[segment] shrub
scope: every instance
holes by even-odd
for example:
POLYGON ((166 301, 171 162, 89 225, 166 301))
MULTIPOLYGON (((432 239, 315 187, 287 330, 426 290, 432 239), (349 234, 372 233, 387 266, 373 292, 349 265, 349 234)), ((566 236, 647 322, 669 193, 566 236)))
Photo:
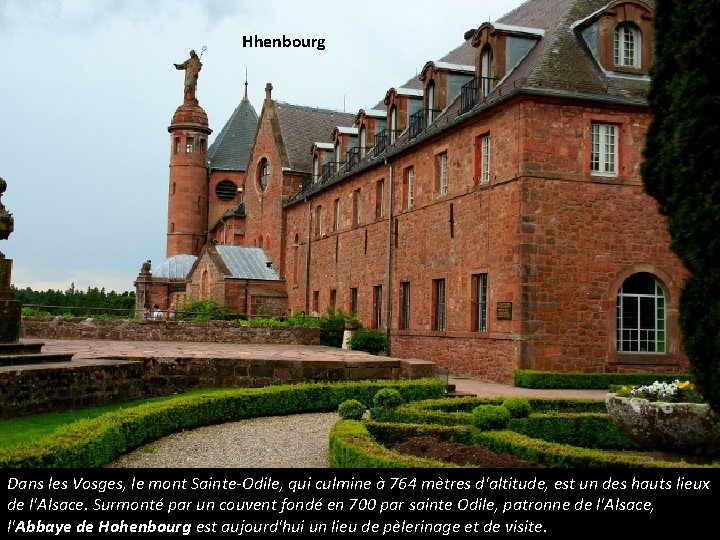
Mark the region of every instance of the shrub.
POLYGON ((373 399, 373 403, 375 407, 387 409, 392 409, 396 408, 404 402, 399 391, 393 388, 383 388, 376 393, 373 399))
POLYGON ((507 427, 510 419, 510 413, 507 408, 501 405, 482 405, 473 409, 473 423, 479 430, 486 430, 503 429, 507 427))
POLYGON ((529 400, 525 398, 508 398, 503 401, 502 406, 506 408, 512 418, 524 418, 528 417, 531 411, 531 406, 529 400))
POLYGON ((388 340, 385 333, 374 329, 369 329, 361 328, 353 332, 349 342, 350 349, 364 351, 374 355, 387 351, 388 345, 388 340))
POLYGON ((177 320, 183 320, 201 321, 222 320, 227 316, 225 308, 216 301, 211 299, 206 299, 187 303, 182 306, 182 310, 177 313, 177 320))
POLYGON ((342 419, 349 420, 361 420, 367 408, 359 401, 355 399, 350 399, 341 403, 338 408, 338 413, 342 419))
POLYGON ((351 314, 347 314, 340 310, 334 310, 328 307, 328 315, 320 320, 320 326, 321 330, 320 339, 320 344, 340 348, 342 345, 346 320, 356 320, 351 314))

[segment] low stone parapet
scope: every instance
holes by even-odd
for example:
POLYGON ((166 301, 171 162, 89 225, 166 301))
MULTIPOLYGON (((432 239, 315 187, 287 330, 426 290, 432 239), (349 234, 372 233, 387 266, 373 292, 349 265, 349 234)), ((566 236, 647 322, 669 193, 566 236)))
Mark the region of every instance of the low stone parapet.
POLYGON ((79 317, 51 317, 23 316, 20 327, 20 339, 78 339, 132 341, 175 341, 262 344, 305 345, 320 345, 320 329, 304 327, 257 327, 243 326, 227 321, 198 322, 194 321, 164 321, 128 319, 108 320, 79 317))

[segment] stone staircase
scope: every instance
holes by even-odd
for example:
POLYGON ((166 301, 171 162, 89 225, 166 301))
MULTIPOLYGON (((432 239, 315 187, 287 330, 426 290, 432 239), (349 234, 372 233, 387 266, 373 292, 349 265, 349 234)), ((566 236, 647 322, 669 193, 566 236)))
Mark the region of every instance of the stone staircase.
POLYGON ((73 353, 44 353, 41 350, 45 342, 13 342, 11 343, 0 343, 0 366, 26 365, 47 363, 54 362, 64 362, 72 360, 73 353))
POLYGON ((446 392, 445 397, 465 397, 469 396, 473 397, 477 397, 477 395, 471 392, 457 390, 456 385, 454 384, 446 384, 446 392))

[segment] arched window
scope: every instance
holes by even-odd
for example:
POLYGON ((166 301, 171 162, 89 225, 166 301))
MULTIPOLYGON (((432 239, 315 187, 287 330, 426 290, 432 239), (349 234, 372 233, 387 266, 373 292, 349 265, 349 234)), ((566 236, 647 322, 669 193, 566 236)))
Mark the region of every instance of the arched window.
POLYGON ((360 150, 360 156, 363 157, 365 156, 367 148, 366 149, 367 143, 367 134, 365 124, 360 127, 359 139, 360 143, 359 142, 360 150))
POLYGON ((487 96, 492 90, 494 86, 494 81, 492 77, 492 60, 493 58, 492 49, 488 43, 483 49, 481 57, 481 79, 480 83, 481 93, 481 97, 487 96))
POLYGON ((435 88, 434 81, 428 81, 427 90, 427 109, 428 107, 427 116, 427 124, 429 125, 434 120, 435 100, 435 88))
POLYGON ((618 352, 666 353, 666 305, 664 292, 659 283, 651 273, 641 272, 629 276, 623 283, 617 295, 617 334, 616 339, 618 352))
POLYGON ((335 168, 335 172, 339 171, 342 164, 341 159, 341 143, 339 139, 335 144, 334 148, 335 168))
POLYGON ((633 24, 627 23, 621 23, 615 28, 614 43, 614 65, 617 67, 622 67, 641 68, 641 34, 639 28, 633 24))
POLYGON ((268 161, 266 158, 262 158, 259 164, 258 169, 258 185, 263 192, 266 189, 269 182, 270 174, 270 166, 268 161))
POLYGON ((397 108, 393 105, 391 109, 390 124, 390 143, 394 143, 396 138, 397 124, 397 108))
POLYGON ((317 182, 319 180, 320 174, 319 159, 317 154, 313 154, 313 182, 317 182))

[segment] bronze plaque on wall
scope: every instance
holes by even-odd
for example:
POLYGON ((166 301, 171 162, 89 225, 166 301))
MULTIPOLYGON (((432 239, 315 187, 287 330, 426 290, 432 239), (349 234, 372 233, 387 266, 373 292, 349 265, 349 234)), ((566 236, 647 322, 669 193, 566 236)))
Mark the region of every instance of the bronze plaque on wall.
POLYGON ((496 306, 496 310, 497 320, 512 320, 512 302, 497 302, 496 306))

